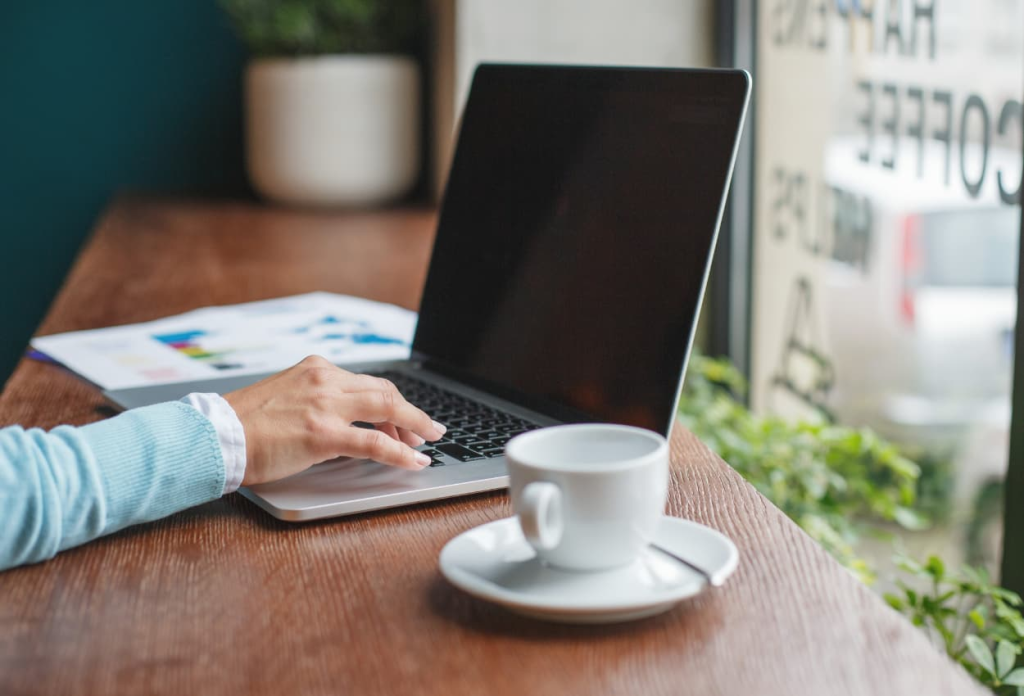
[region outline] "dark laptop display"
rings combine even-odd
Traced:
[[[667,433],[696,320],[727,189],[750,78],[740,71],[687,71],[481,65],[476,72],[448,185],[413,350],[429,358],[432,367],[508,395],[531,394],[531,407],[570,420],[589,419],[632,424]]]

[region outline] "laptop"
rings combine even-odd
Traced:
[[[287,479],[241,489],[243,495],[280,520],[299,521],[351,514],[507,487],[503,445],[520,432],[560,423],[607,422],[637,425],[669,436],[727,195],[750,89],[750,76],[743,71],[482,64],[475,72],[443,201],[410,359],[343,366],[350,370],[388,376],[409,400],[449,428],[443,441],[422,445],[433,463],[419,472],[401,470],[364,459],[344,458],[320,464]],[[126,409],[173,399],[194,391],[228,393],[267,375],[247,376],[107,392],[112,401]]]

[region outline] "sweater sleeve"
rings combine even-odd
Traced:
[[[174,402],[132,410],[108,420],[78,428],[63,425],[47,433],[39,429],[25,430],[17,426],[0,429],[0,570],[53,557],[58,552],[134,524],[155,520],[221,496],[225,482],[225,469],[215,428],[204,416],[187,404]]]

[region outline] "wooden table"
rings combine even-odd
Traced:
[[[685,429],[675,428],[669,514],[697,520],[730,535],[741,551],[740,569],[727,584],[654,619],[608,627],[566,627],[523,619],[460,593],[442,580],[435,560],[446,541],[463,530],[511,514],[506,494],[499,493],[297,526],[277,522],[237,495],[72,550],[49,562],[0,574],[0,694],[332,694],[603,694],[922,694],[987,693],[930,645],[922,633],[889,609]],[[147,320],[209,304],[230,303],[317,290],[355,294],[416,308],[433,234],[434,214],[414,211],[334,215],[276,210],[245,204],[127,199],[114,203],[83,252],[39,332],[48,333]],[[110,415],[97,391],[55,366],[23,360],[0,398],[0,425],[52,426],[64,422],[83,424]]]

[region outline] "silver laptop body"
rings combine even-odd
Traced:
[[[429,443],[418,448],[432,452],[434,464],[416,473],[363,459],[343,458],[321,464],[283,480],[240,489],[241,494],[277,518],[288,521],[300,521],[337,516],[499,489],[508,485],[503,456],[476,457],[466,462],[439,450]],[[423,368],[422,362],[414,360],[343,365],[350,371],[386,375],[391,379],[395,373],[411,375],[418,380],[523,420],[534,426],[554,425],[562,421],[533,411]],[[128,389],[106,392],[107,397],[123,408],[132,408],[179,399],[188,393],[225,393],[249,385],[274,373]],[[444,440],[455,445],[454,438],[465,439],[469,434],[452,427]]]
[[[727,193],[749,93],[749,76],[743,71],[500,65],[478,67],[464,114],[440,219],[410,360],[343,365],[347,370],[387,375],[415,403],[450,428],[443,441],[420,446],[432,456],[432,466],[413,473],[363,459],[343,458],[320,464],[287,479],[241,489],[244,496],[280,520],[301,521],[356,513],[504,488],[508,483],[502,445],[520,432],[557,423],[594,421],[623,422],[669,434]],[[270,375],[246,376],[110,391],[105,396],[125,409],[178,399],[191,392],[228,393]]]

